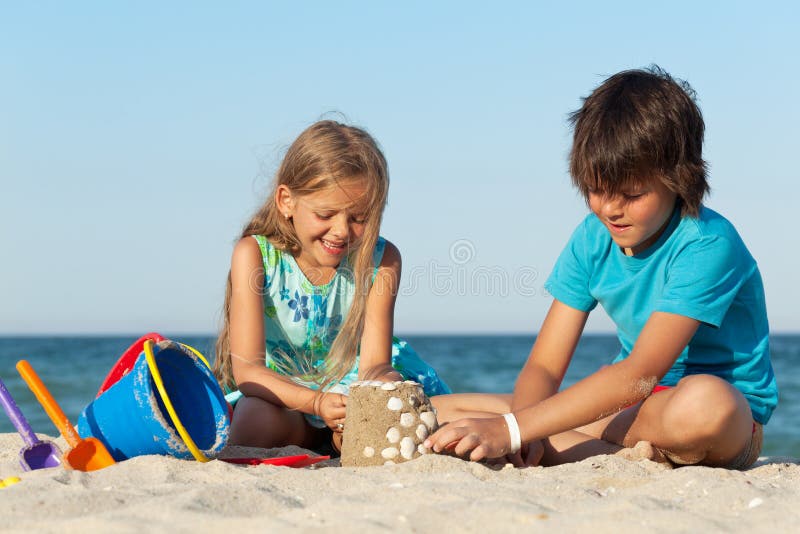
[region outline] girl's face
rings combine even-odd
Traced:
[[[329,279],[347,253],[357,248],[364,233],[368,207],[364,203],[365,188],[362,182],[351,181],[306,195],[297,195],[283,185],[279,186],[276,196],[277,205],[283,215],[289,215],[301,245],[300,253],[295,258],[312,284]]]
[[[613,241],[629,256],[641,253],[654,243],[664,231],[676,204],[677,194],[671,191],[658,179],[652,179],[613,196],[608,195],[602,191],[590,189],[588,199],[590,208],[604,224],[608,230]]]

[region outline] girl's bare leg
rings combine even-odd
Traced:
[[[435,396],[430,398],[431,402],[436,409],[438,422],[442,424],[462,418],[482,418],[500,415],[510,411],[511,401],[511,394],[495,394],[465,393],[463,394],[452,394]]]
[[[230,429],[229,444],[265,448],[279,447],[289,445],[296,445],[307,448],[312,447],[316,433],[314,428],[309,425],[301,412],[288,410],[270,403],[258,397],[243,397],[236,403]]]

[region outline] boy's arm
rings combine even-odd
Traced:
[[[358,375],[360,380],[379,380],[394,381],[403,379],[402,375],[391,366],[391,352],[395,301],[398,292],[401,270],[401,258],[399,250],[387,240],[382,259],[367,299],[364,327],[360,343],[360,358]]]
[[[543,323],[527,361],[516,381],[511,407],[512,412],[534,405],[556,393],[563,379],[589,314],[566,305],[558,300],[554,300]]]
[[[698,321],[683,316],[654,311],[643,329],[632,352],[627,359],[602,369],[563,391],[549,397],[534,405],[514,411],[518,421],[523,444],[540,439],[593,422],[616,412],[649,396],[657,382],[670,368],[691,339],[699,325]],[[471,451],[470,460],[506,455],[511,445],[508,430],[502,417],[482,420],[465,420],[454,422],[437,431],[426,443],[437,451],[454,446],[456,454],[463,455]],[[535,398],[538,394],[531,392],[525,401]],[[539,383],[550,388],[546,379]],[[558,325],[554,323],[552,328],[558,333]],[[521,380],[516,389],[522,389]]]
[[[628,358],[598,371],[570,387],[536,405],[523,409],[516,413],[519,423],[523,441],[542,438],[590,423],[617,412],[648,397],[657,383],[667,372],[687,345],[699,326],[699,322],[685,316],[655,311],[649,318]]]
[[[523,408],[535,405],[557,392],[573,354],[589,313],[573,308],[555,299],[543,323],[527,361],[517,380],[512,399],[511,412],[517,412]],[[470,459],[476,461],[486,457],[496,457],[509,454],[511,446],[507,424],[502,416],[482,419],[463,419],[444,425],[424,443],[438,452],[446,448],[454,448],[456,453],[462,456],[471,451]],[[517,458],[510,461],[516,464],[522,459]],[[531,442],[537,438],[532,438],[523,442]]]

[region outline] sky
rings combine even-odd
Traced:
[[[403,277],[394,326],[398,333],[536,333],[551,302],[542,287],[561,249],[588,209],[571,185],[566,167],[571,135],[566,118],[605,77],[621,70],[656,64],[694,86],[706,123],[705,159],[709,162],[712,192],[705,204],[733,221],[761,268],[773,332],[798,332],[800,241],[795,231],[800,179],[797,162],[800,80],[800,8],[796,2],[400,2],[1,2],[0,7],[0,334],[213,333],[217,331],[232,247],[244,224],[263,201],[283,151],[307,125],[326,117],[365,127],[379,142],[389,162],[391,186],[381,234],[397,245],[403,255]],[[613,332],[611,321],[598,308],[588,321],[587,332]]]

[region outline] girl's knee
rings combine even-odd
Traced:
[[[270,447],[286,445],[302,439],[304,422],[299,412],[290,412],[286,409],[256,397],[243,397],[237,403],[234,409],[229,438],[229,444],[269,448]]]

